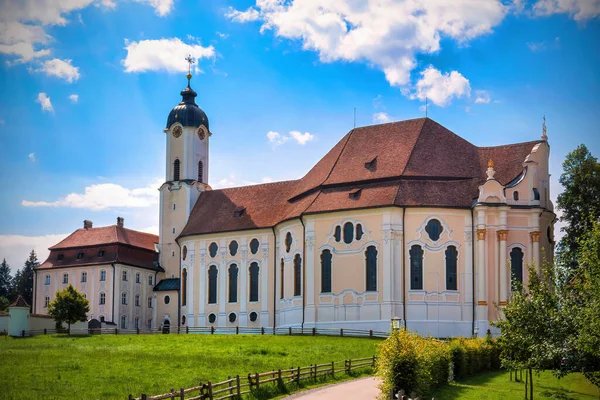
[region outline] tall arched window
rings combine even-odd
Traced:
[[[284,274],[284,260],[282,257],[280,265],[280,298],[283,299],[284,297],[284,289],[285,285]]]
[[[332,293],[332,272],[331,267],[332,255],[330,250],[324,250],[321,254],[321,293]]]
[[[457,250],[455,246],[449,246],[445,252],[446,260],[446,290],[457,290]]]
[[[136,307],[140,307],[141,306],[140,303],[140,296],[141,295],[137,294],[135,296],[135,305]]]
[[[236,264],[231,264],[229,268],[229,300],[228,298],[229,303],[236,303],[237,301],[238,274],[238,268]]]
[[[208,295],[208,304],[217,304],[217,281],[218,271],[216,265],[209,266],[208,276],[209,280]]]
[[[188,275],[187,270],[185,267],[182,272],[181,283],[181,289],[182,287],[181,296],[182,306],[186,306],[187,302],[187,279]]]
[[[249,301],[258,301],[259,295],[258,296],[259,286],[259,267],[257,262],[252,262],[249,269],[250,277],[250,288]]]
[[[200,161],[198,161],[198,180],[200,183],[204,183],[203,176],[203,163],[200,159]]]
[[[301,286],[302,288],[301,279],[302,275],[301,270],[301,256],[297,253],[294,258],[294,296],[300,296],[301,294]]]
[[[420,245],[413,245],[409,251],[410,255],[410,275],[411,273],[410,282],[411,282],[410,287],[411,290],[423,290],[423,251]]]
[[[344,243],[348,244],[352,242],[354,238],[354,227],[352,223],[348,222],[344,224],[343,231],[343,237]]]
[[[377,291],[377,251],[375,246],[368,246],[365,253],[366,267],[366,291]]]
[[[513,290],[515,290],[518,286],[516,285],[517,283],[522,284],[523,282],[523,253],[522,248],[516,247],[511,250],[510,254],[511,262],[511,273],[512,277],[511,281]]]
[[[176,159],[173,164],[173,180],[175,181],[179,181],[180,179],[180,160],[178,159]]]
[[[102,281],[106,281],[106,272],[105,270],[101,270],[100,273],[100,279],[98,280]]]

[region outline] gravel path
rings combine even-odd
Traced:
[[[373,376],[359,379],[313,389],[308,391],[300,392],[284,398],[283,400],[301,399],[306,400],[327,400],[332,399],[355,400],[375,400],[379,392],[378,386],[379,380]]]

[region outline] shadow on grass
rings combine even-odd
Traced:
[[[481,390],[485,390],[486,385],[495,378],[504,373],[501,369],[500,371],[494,371],[484,372],[459,381],[454,381],[447,385],[439,388],[434,391],[431,396],[432,397],[443,399],[460,399],[471,398],[475,399],[478,397],[467,397],[467,393],[471,392],[475,389],[480,388]]]

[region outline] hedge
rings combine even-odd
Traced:
[[[390,393],[403,389],[407,393],[414,392],[421,396],[427,395],[435,388],[446,384],[452,379],[461,379],[480,372],[499,368],[500,364],[498,347],[493,339],[475,339],[459,338],[446,341],[421,336],[406,330],[399,330],[394,332],[380,346],[377,362],[377,375],[381,378],[382,382],[380,386],[382,399],[387,399]]]

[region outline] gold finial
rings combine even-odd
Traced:
[[[488,164],[488,168],[492,168],[493,170],[494,166],[494,163],[492,159],[489,159]]]
[[[189,66],[188,67],[188,73],[186,76],[188,80],[188,88],[190,85],[190,81],[192,76],[191,71],[191,67],[195,62],[193,58],[192,59],[191,54],[184,59],[188,62]]]

